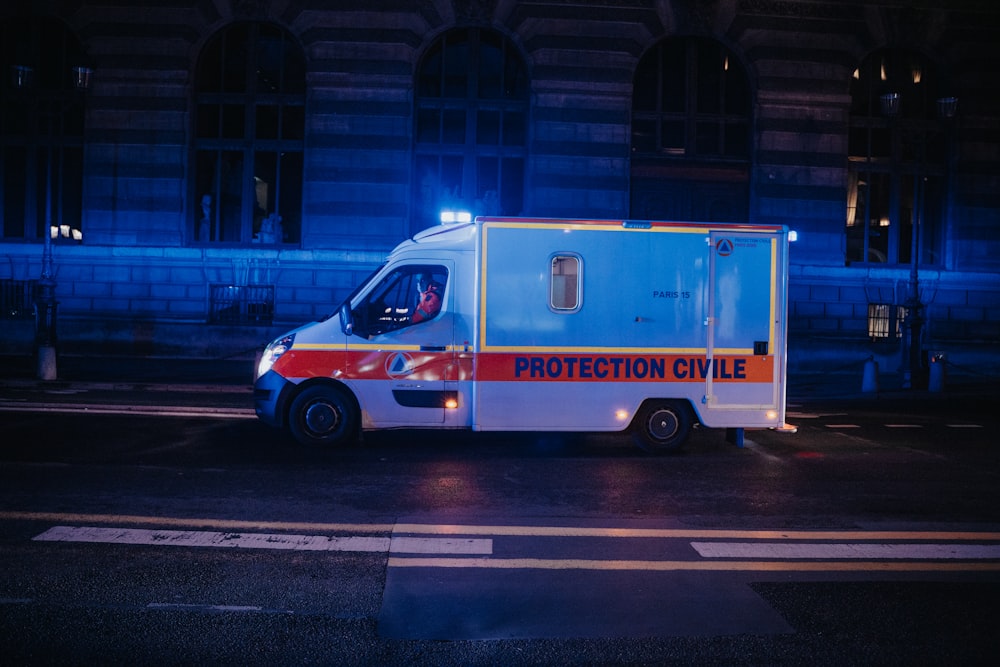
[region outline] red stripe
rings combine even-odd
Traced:
[[[475,379],[481,381],[641,382],[656,381],[679,382],[705,382],[710,375],[715,383],[769,383],[774,381],[774,356],[720,355],[710,361],[702,355],[667,355],[604,353],[550,354],[530,353],[459,353],[430,351],[338,350],[292,350],[277,359],[273,370],[288,378],[335,377],[342,379],[373,380],[457,381],[471,379],[475,367]]]

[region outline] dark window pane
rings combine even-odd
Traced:
[[[4,190],[3,205],[3,238],[24,238],[26,213],[25,206],[25,198],[15,194],[28,192],[27,175],[26,152],[23,147],[6,147],[3,152],[3,186]]]
[[[440,111],[433,109],[420,109],[417,113],[417,127],[416,138],[418,143],[439,143],[441,140],[440,117]]]
[[[196,221],[195,238],[201,242],[215,241],[226,242],[236,242],[241,240],[241,216],[243,193],[243,153],[238,151],[199,151],[196,157],[196,209],[194,217]]]
[[[468,37],[465,31],[450,32],[445,47],[444,76],[444,96],[452,98],[465,98],[468,94],[468,74],[469,52]]]
[[[247,75],[248,24],[235,24],[226,31],[224,39],[223,68],[223,91],[228,92],[246,92],[247,88],[246,74]]]
[[[466,134],[466,114],[465,110],[446,110],[443,114],[443,133],[442,142],[446,144],[461,144],[465,142]]]
[[[748,137],[747,126],[743,123],[730,123],[725,125],[724,129],[725,135],[723,152],[727,157],[744,158],[748,157],[749,153]]]
[[[213,151],[199,151],[196,156],[195,163],[195,192],[196,208],[194,214],[195,224],[194,239],[199,242],[208,242],[217,239],[217,206],[219,189],[218,184],[217,153]]]
[[[414,177],[414,207],[415,211],[413,225],[415,230],[423,229],[435,225],[439,222],[439,196],[440,192],[439,169],[439,156],[418,156],[415,162]]]
[[[256,139],[277,139],[279,136],[279,107],[276,105],[258,105],[256,108]]]
[[[82,231],[82,196],[83,150],[78,147],[65,147],[62,152],[63,163],[59,172],[58,180],[59,184],[58,189],[58,217],[54,220],[54,224],[61,225],[68,225],[70,230]]]
[[[519,56],[512,47],[508,46],[505,50],[504,77],[504,97],[508,99],[521,100],[527,99],[529,93],[527,72],[523,62]]]
[[[666,112],[683,112],[685,109],[688,62],[687,55],[683,42],[679,41],[662,46],[659,52],[662,58],[660,70],[662,83],[659,96],[660,100],[660,110]]]
[[[244,188],[244,169],[245,157],[242,151],[226,151],[221,154],[221,160],[219,166],[218,195],[219,215],[219,241],[230,242],[238,242],[243,240],[242,231]]]
[[[742,68],[733,57],[729,55],[729,67],[724,76],[725,98],[725,113],[735,115],[749,115],[751,110],[751,96],[747,79]]]
[[[722,90],[721,85],[724,68],[728,62],[717,45],[707,42],[700,42],[697,49],[697,71],[696,108],[699,113],[718,113],[722,111]]]
[[[504,66],[502,44],[499,36],[483,31],[481,35],[478,56],[479,60],[478,81],[478,97],[486,99],[497,99],[503,96],[503,82]]]
[[[491,157],[480,157],[477,161],[478,180],[477,189],[477,198],[480,202],[491,201],[498,201],[499,181],[499,158]],[[485,211],[484,214],[490,214]]]
[[[196,134],[197,138],[216,138],[220,136],[220,117],[221,109],[219,105],[211,104],[202,104],[197,107]]]
[[[287,105],[282,108],[281,138],[288,140],[300,140],[304,139],[305,133],[305,112],[304,107]]]
[[[223,40],[217,37],[212,40],[207,44],[200,57],[196,88],[197,92],[218,92],[222,90],[222,46]]]
[[[848,152],[850,156],[859,157],[867,157],[871,155],[870,136],[869,128],[853,126],[849,128],[848,141]]]
[[[656,123],[654,120],[644,119],[634,119],[632,123],[632,152],[647,153],[655,152],[657,150]]]
[[[244,138],[246,133],[245,124],[245,109],[243,105],[236,105],[228,104],[222,106],[222,136],[226,138]]]
[[[495,145],[499,144],[500,127],[500,117],[501,115],[499,111],[492,111],[480,110],[477,115],[477,143],[484,145]]]
[[[422,97],[440,97],[442,93],[441,85],[442,83],[442,59],[441,42],[438,42],[425,57],[418,76],[417,94]]]
[[[503,116],[503,146],[521,146],[525,145],[527,139],[526,134],[526,120],[524,112],[505,112]]]
[[[515,158],[507,158],[502,161],[501,170],[501,214],[515,216],[523,214],[524,159]]]
[[[633,111],[658,111],[657,104],[660,80],[659,71],[660,60],[656,58],[643,58],[636,70],[633,88]]]
[[[303,154],[298,152],[286,152],[280,156],[280,180],[279,205],[278,212],[281,217],[281,227],[277,242],[294,243],[300,243],[303,177]]]
[[[255,46],[256,52],[255,72],[256,78],[256,93],[261,94],[277,93],[283,90],[283,76],[285,60],[284,56],[285,44],[281,32],[269,26],[261,25]]]
[[[272,152],[255,152],[254,159],[253,181],[254,185],[253,202],[253,233],[256,240],[260,229],[263,218],[275,211],[278,181],[277,154]]]
[[[661,142],[660,147],[663,152],[669,155],[684,155],[686,151],[685,147],[686,135],[686,125],[684,121],[680,120],[664,120],[661,125]]]
[[[720,134],[721,124],[714,122],[700,122],[696,124],[696,152],[701,155],[720,155]]]

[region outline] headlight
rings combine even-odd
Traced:
[[[295,336],[294,334],[289,334],[268,344],[264,350],[258,365],[256,377],[260,377],[269,371],[272,367],[276,360],[292,347]]]

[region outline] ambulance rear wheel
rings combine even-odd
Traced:
[[[680,450],[689,435],[693,421],[690,407],[682,401],[652,401],[642,407],[634,424],[633,435],[637,445],[651,453],[668,453]]]
[[[290,407],[288,424],[290,432],[299,443],[308,446],[330,447],[350,443],[356,438],[359,421],[357,405],[347,393],[334,387],[324,386],[313,386],[305,389],[294,399]]]

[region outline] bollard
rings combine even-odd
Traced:
[[[867,393],[873,393],[878,392],[878,364],[873,357],[869,357],[864,366],[862,388],[862,392]]]
[[[41,380],[49,381],[57,379],[57,364],[56,347],[48,345],[40,345],[37,349],[37,377]]]
[[[944,390],[946,371],[946,355],[942,352],[934,352],[930,354],[929,362],[929,370],[928,391],[933,392],[940,392]]]

